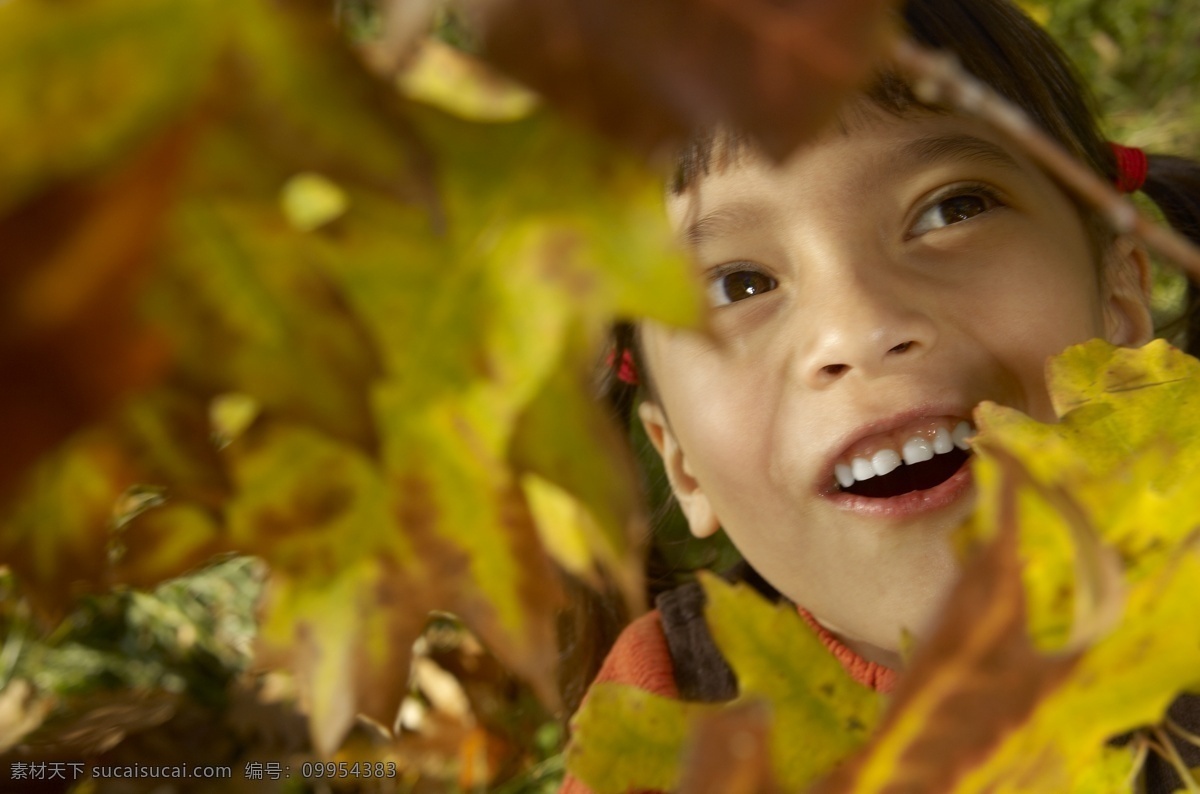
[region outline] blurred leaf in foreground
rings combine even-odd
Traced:
[[[85,118],[97,88],[88,66],[121,81],[94,142],[69,136],[55,146],[91,153],[71,167],[83,171],[108,165],[128,148],[136,168],[68,219],[90,232],[63,250],[81,255],[62,295],[113,297],[90,287],[134,283],[146,264],[146,288],[106,302],[119,329],[153,321],[172,355],[160,386],[73,437],[31,473],[0,543],[38,613],[61,614],[76,596],[115,584],[151,585],[227,549],[256,553],[270,565],[260,659],[297,670],[316,750],[332,754],[360,713],[391,726],[404,693],[410,649],[431,610],[452,610],[546,701],[554,701],[558,575],[546,550],[561,530],[537,515],[522,482],[539,476],[587,519],[578,571],[614,568],[629,601],[640,595],[634,543],[642,528],[632,476],[617,433],[591,398],[592,364],[614,317],[639,315],[674,324],[697,324],[702,302],[688,262],[675,248],[662,211],[662,175],[534,103],[530,96],[451,51],[440,51],[474,106],[445,112],[446,88],[429,91],[430,74],[396,84],[373,77],[341,37],[323,3],[170,4],[86,0],[61,9],[62,21],[24,12],[5,18],[62,57],[62,64],[31,57],[17,73],[21,97],[60,82],[62,107],[40,121]],[[127,58],[180,45],[164,77],[116,69]],[[144,389],[150,375],[111,357],[104,370],[124,390]],[[58,185],[57,149],[28,167],[27,184]],[[11,213],[0,224],[40,244],[57,237]],[[116,399],[89,382],[52,392],[107,404]],[[178,150],[150,146],[156,132],[179,127]],[[96,328],[72,326],[71,340],[102,340]],[[76,429],[63,425],[23,462]],[[46,278],[57,271],[25,257]]]
[[[0,246],[8,263],[0,277],[0,318],[0,416],[8,450],[0,466],[0,504],[21,471],[40,454],[89,421],[97,419],[119,399],[153,381],[164,369],[166,352],[162,339],[146,328],[134,313],[181,164],[183,138],[177,133],[160,140],[138,156],[101,176],[57,186],[0,218]]]
[[[9,2],[0,4],[0,138],[6,142],[0,153],[0,216],[53,185],[85,177],[110,167],[153,141],[163,129],[190,113],[207,85],[217,56],[225,17],[211,0],[82,0],[67,7],[41,2]]]
[[[781,159],[830,119],[839,102],[868,79],[876,56],[882,53],[892,25],[890,0],[856,0],[834,4],[781,4],[758,0],[727,0],[697,4],[675,0],[655,0],[620,6],[596,0],[507,1],[481,4],[486,14],[484,49],[493,61],[594,127],[647,151],[685,140],[694,130],[709,128],[721,121],[749,134],[773,157]]]

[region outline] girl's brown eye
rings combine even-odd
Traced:
[[[772,278],[758,270],[739,270],[719,276],[710,283],[708,290],[710,300],[714,307],[746,299],[774,289],[778,283]]]
[[[984,212],[988,209],[986,202],[982,197],[973,195],[962,195],[953,197],[942,202],[938,206],[942,220],[947,225],[969,219]]]
[[[910,232],[914,238],[930,231],[966,221],[988,212],[1003,205],[994,195],[980,187],[969,191],[953,194],[937,201],[922,212]]]

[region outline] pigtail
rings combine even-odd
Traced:
[[[1149,167],[1142,191],[1158,206],[1167,222],[1177,231],[1194,243],[1200,246],[1200,162],[1176,156],[1152,154],[1148,156]],[[1190,281],[1188,287],[1187,311],[1181,321],[1185,335],[1185,349],[1191,355],[1200,357],[1200,289],[1194,281]]]

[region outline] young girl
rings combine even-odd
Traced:
[[[1047,358],[1092,337],[1138,346],[1152,337],[1147,253],[1130,239],[1119,238],[1061,189],[1012,142],[982,122],[918,102],[901,77],[883,73],[869,90],[843,107],[836,124],[775,167],[734,134],[722,130],[701,136],[685,153],[667,205],[670,220],[694,256],[711,304],[711,336],[650,324],[618,329],[612,400],[642,421],[692,533],[703,539],[723,528],[763,587],[794,603],[857,681],[887,692],[902,668],[898,647],[905,631],[920,640],[958,574],[948,535],[972,512],[974,491],[968,459],[972,409],[984,399],[1012,406],[1042,421],[1055,421],[1042,372]],[[955,53],[966,69],[1018,104],[1070,151],[1125,190],[1144,190],[1182,232],[1200,240],[1200,165],[1113,146],[1100,134],[1077,78],[1051,39],[1006,0],[910,0],[903,15],[916,41]],[[623,682],[671,697],[718,701],[736,695],[736,684],[703,626],[701,591],[691,585],[659,597],[659,609],[632,623],[618,639],[596,680]],[[569,778],[565,791],[585,790]]]

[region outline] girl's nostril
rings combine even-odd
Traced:
[[[822,368],[825,373],[835,376],[842,374],[847,369],[847,365],[841,364],[830,364],[832,365],[827,365]]]
[[[913,341],[907,341],[891,348],[889,352],[894,353],[902,353],[906,351],[913,345]]]

